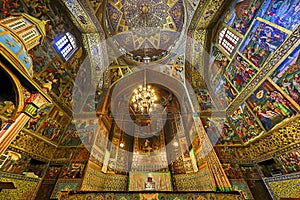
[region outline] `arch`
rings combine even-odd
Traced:
[[[15,74],[7,67],[1,61],[0,63],[0,67],[7,75],[11,80],[11,82],[14,87],[14,88],[16,95],[16,109],[12,117],[13,118],[18,115],[18,113],[22,112],[24,107],[24,101],[23,89],[21,84],[19,80]]]

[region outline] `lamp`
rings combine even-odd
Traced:
[[[139,86],[138,88],[133,91],[133,94],[131,98],[131,103],[135,112],[142,113],[140,114],[145,114],[149,115],[153,109],[153,106],[155,106],[155,102],[157,99],[157,95],[156,97],[155,91],[151,86],[146,84],[146,71],[143,72],[145,72],[144,79],[144,84]]]

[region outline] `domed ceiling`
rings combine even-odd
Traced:
[[[129,57],[134,60],[139,61],[147,54],[152,61],[157,60],[167,55],[169,49],[175,42],[183,28],[184,16],[183,0],[173,0],[175,1],[167,0],[108,0],[107,19],[107,27],[109,32],[118,43],[119,47],[124,49],[128,52],[130,52]]]

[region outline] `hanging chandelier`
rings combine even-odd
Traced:
[[[145,114],[149,115],[153,110],[154,105],[155,107],[155,102],[157,99],[154,89],[152,89],[150,85],[148,85],[144,84],[144,85],[139,86],[139,88],[135,89],[132,96],[131,101],[134,111],[141,114]]]

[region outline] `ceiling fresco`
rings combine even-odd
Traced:
[[[139,1],[135,0],[109,0],[107,8],[107,28],[110,33],[117,41],[120,47],[124,48],[128,52],[133,52],[132,56],[134,60],[138,56],[142,57],[146,54],[152,57],[152,61],[160,58],[166,56],[166,52],[176,41],[183,29],[184,21],[184,8],[182,0],[169,1],[163,0],[143,0]]]

